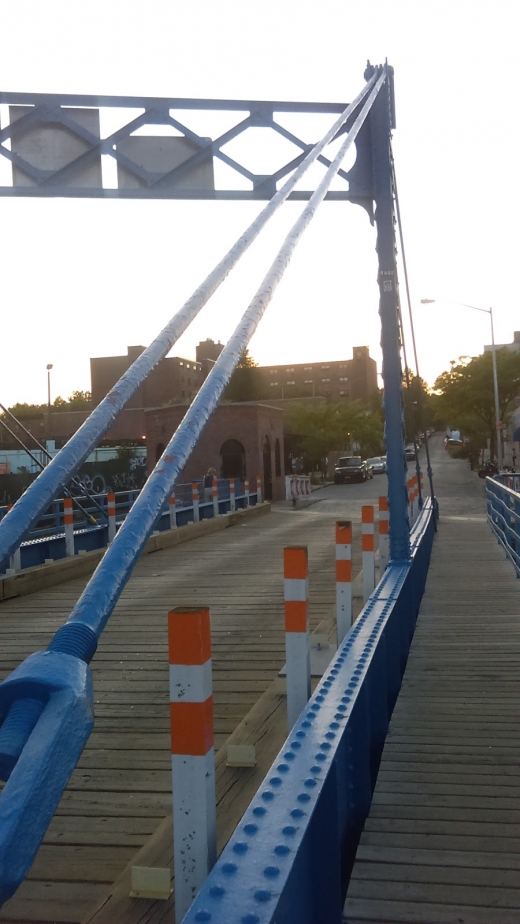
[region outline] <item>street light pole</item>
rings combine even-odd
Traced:
[[[50,372],[53,368],[53,364],[47,364],[46,368],[47,370],[47,384],[48,388],[47,403],[47,439],[50,439],[51,408],[51,395],[50,376]]]
[[[486,309],[465,303],[454,303],[489,314],[491,327],[492,351],[493,384],[494,388],[495,420],[497,443],[497,460],[499,472],[501,471],[503,462],[501,427],[498,381],[496,357],[496,349],[494,337],[493,308]],[[435,299],[421,299],[421,304],[431,304],[435,302]]]

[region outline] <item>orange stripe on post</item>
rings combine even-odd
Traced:
[[[362,538],[362,552],[374,552],[375,548],[374,538],[375,538],[373,534],[363,534],[361,538]]]
[[[171,749],[172,754],[198,756],[204,756],[214,746],[213,715],[213,698],[211,697],[201,703],[179,702],[170,702],[170,711]]]
[[[352,560],[336,560],[336,582],[352,582]]]
[[[308,576],[308,552],[306,546],[296,547],[284,547],[284,577],[287,579],[306,579]]]
[[[64,521],[65,525],[73,525],[73,502],[71,498],[64,498]]]
[[[178,607],[170,611],[168,615],[169,664],[202,665],[211,658],[211,639],[210,616],[209,608],[190,607]]]
[[[380,496],[379,499],[379,509],[380,513],[381,511],[388,512],[389,510],[388,500],[386,496]]]
[[[285,632],[307,632],[308,628],[308,601],[285,601]]]
[[[389,533],[389,521],[385,519],[381,519],[379,522],[379,534],[382,535],[388,535]]]
[[[374,523],[374,505],[362,505],[362,523]]]
[[[352,525],[350,521],[340,522],[342,521],[336,521],[336,544],[352,544]]]

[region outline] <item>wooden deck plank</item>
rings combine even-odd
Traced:
[[[441,520],[406,672],[390,725],[371,808],[359,846],[345,904],[344,921],[351,924],[516,924],[520,919],[520,743],[517,730],[519,717],[520,605],[517,577],[499,549],[485,519],[442,518],[442,490],[449,492],[451,471],[476,506],[478,488],[465,468],[451,460],[441,468]]]

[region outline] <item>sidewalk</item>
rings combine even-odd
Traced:
[[[520,747],[519,737],[520,584],[486,522],[481,482],[476,483],[470,471],[454,463],[442,466],[438,480],[441,499],[441,515],[428,578],[402,688],[393,715],[383,755],[371,811],[361,839],[347,897],[344,920],[350,924],[381,924],[385,922],[424,924],[517,924],[520,919]]]

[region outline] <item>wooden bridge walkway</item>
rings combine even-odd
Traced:
[[[516,924],[520,921],[520,584],[486,522],[482,486],[464,463],[451,460],[435,467],[442,475],[439,485],[441,516],[425,592],[401,692],[395,708],[382,759],[372,807],[361,840],[345,907],[345,921],[351,924]]]
[[[313,629],[325,619],[330,626],[334,600],[334,514],[318,505],[300,510],[283,509],[226,530],[142,557],[106,629],[93,662],[96,719],[94,731],[72,777],[26,881],[0,912],[0,921],[79,924],[112,894],[112,886],[138,851],[145,845],[171,810],[171,771],[168,700],[167,612],[175,605],[210,604],[212,620],[216,750],[223,745],[274,681],[284,661],[283,598],[283,546],[308,543],[312,591],[311,624]],[[70,611],[86,580],[82,578],[0,604],[0,677],[6,676],[24,657],[46,645]],[[217,759],[217,781],[220,788],[220,843],[230,835],[286,735],[285,699],[279,685],[278,695],[272,695],[244,732],[257,739],[258,763],[254,770],[226,770],[223,751]],[[359,526],[355,531],[354,553],[360,567]],[[120,923],[119,912],[108,919]]]

